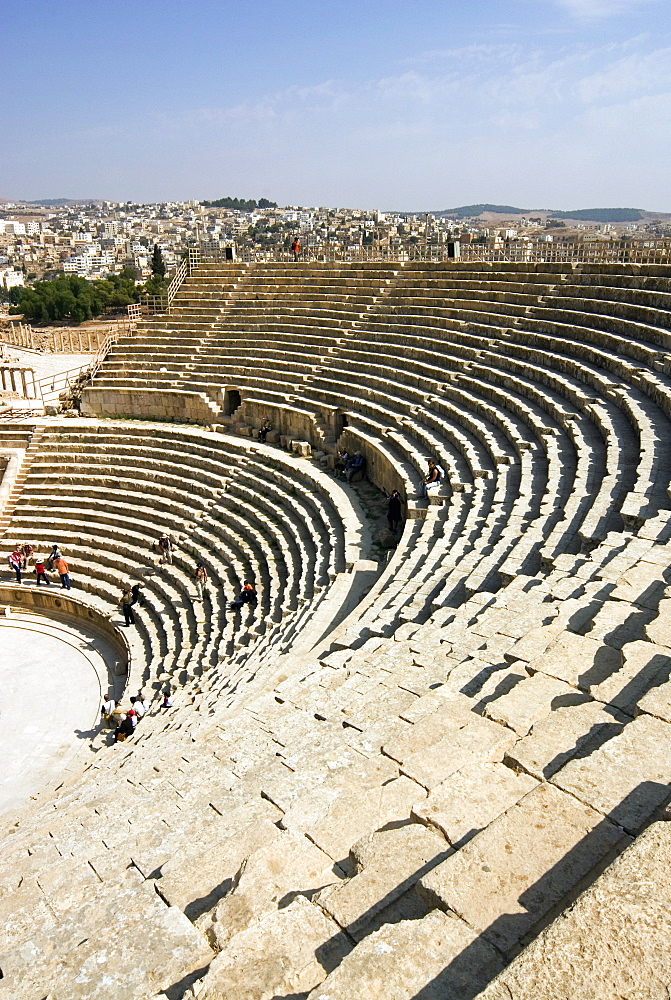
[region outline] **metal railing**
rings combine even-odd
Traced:
[[[607,243],[585,241],[571,243],[513,242],[500,246],[469,243],[436,245],[419,245],[400,248],[357,246],[346,248],[304,247],[298,257],[298,263],[379,262],[433,262],[453,265],[466,262],[481,263],[620,263],[671,264],[671,239],[612,241]],[[295,261],[293,253],[287,250],[251,248],[237,248],[235,255],[235,261],[231,261],[224,247],[220,250],[189,248],[190,272],[202,263],[287,263]]]
[[[36,383],[39,391],[41,400],[45,404],[51,403],[57,401],[62,393],[74,386],[77,380],[85,373],[89,374],[91,370],[91,366],[85,365],[73,368],[41,379]]]
[[[173,300],[187,275],[191,273],[190,257],[188,254],[181,262],[171,280],[165,292],[160,295],[146,295],[141,298],[140,311],[150,315],[165,313],[170,313]]]

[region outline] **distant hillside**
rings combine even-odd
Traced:
[[[541,209],[523,209],[511,206],[480,203],[430,213],[435,215],[458,219],[475,218],[485,214],[492,214],[506,216],[524,215],[541,216],[548,218],[609,223],[637,222],[643,219],[646,215],[642,210],[629,208],[596,208],[566,211]]]
[[[64,207],[70,205],[80,205],[93,204],[97,203],[98,199],[73,199],[60,198],[56,199],[39,199],[20,203],[33,206],[54,207]]]
[[[589,221],[607,223],[637,222],[644,218],[644,214],[641,210],[628,208],[599,208],[568,211],[551,211],[548,217],[559,219],[568,219],[580,221]]]
[[[509,215],[526,215],[529,210],[504,205],[486,204],[475,204],[431,213],[437,216],[446,216],[452,218],[469,218],[476,217],[486,212]]]
[[[202,201],[201,204],[207,208],[224,208],[245,211],[252,211],[256,209],[276,208],[278,204],[262,197],[258,202],[252,199],[247,200],[238,198],[225,197],[212,201]]]

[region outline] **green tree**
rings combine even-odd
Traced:
[[[20,295],[17,302],[10,309],[11,314],[23,314],[26,319],[38,323],[47,323],[67,319],[77,324],[111,310],[121,309],[128,304],[139,300],[139,290],[132,275],[125,271],[103,280],[90,281],[75,275],[62,275],[51,281],[46,280],[35,282],[32,286],[19,289]]]
[[[145,293],[150,296],[160,296],[164,294],[167,286],[166,280],[159,275],[153,275],[145,282],[144,289]]]
[[[151,264],[152,276],[157,277],[164,278],[166,273],[166,268],[161,249],[156,243],[154,246]]]

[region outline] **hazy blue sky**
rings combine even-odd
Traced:
[[[671,0],[193,0],[0,0],[0,198],[89,197],[145,201],[233,196],[266,197],[287,204],[433,209],[484,201],[539,208],[632,206],[671,211]]]

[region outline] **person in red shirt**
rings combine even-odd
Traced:
[[[50,583],[46,575],[44,560],[42,556],[37,556],[35,564],[35,569],[37,586],[40,586],[43,581],[48,587]]]
[[[18,543],[16,543],[14,550],[8,558],[8,562],[11,569],[13,569],[16,575],[16,579],[19,584],[22,582],[21,576],[21,572],[23,564],[23,557]]]
[[[299,238],[295,237],[291,245],[291,248],[295,262],[297,260],[301,250],[301,244]]]

